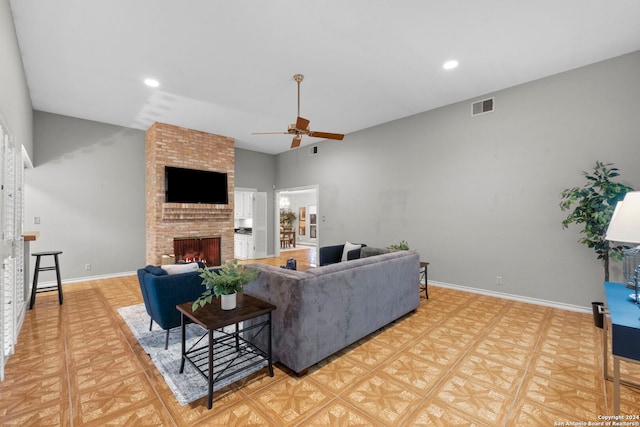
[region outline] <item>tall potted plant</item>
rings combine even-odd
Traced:
[[[614,167],[612,163],[604,163],[597,161],[592,172],[583,172],[588,182],[582,187],[577,187],[566,189],[561,193],[560,207],[562,211],[570,210],[569,215],[562,222],[563,228],[567,228],[571,223],[583,224],[583,229],[579,232],[585,236],[577,241],[595,250],[598,259],[602,259],[605,272],[605,281],[609,281],[609,262],[610,258],[621,260],[624,252],[629,247],[620,245],[612,246],[605,238],[606,231],[617,202],[623,199],[626,193],[634,189],[621,183],[613,182],[612,179],[619,176],[618,169]]]
[[[221,308],[224,310],[231,310],[236,308],[236,294],[243,291],[243,286],[249,283],[257,277],[257,271],[249,267],[243,265],[239,265],[236,258],[231,262],[223,262],[222,267],[216,270],[210,269],[199,269],[200,276],[203,280],[202,284],[207,288],[202,294],[192,305],[192,310],[195,311],[199,308],[211,303],[213,297],[221,297]]]

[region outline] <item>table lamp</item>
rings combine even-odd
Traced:
[[[608,227],[605,238],[606,240],[627,243],[640,243],[640,191],[628,192],[623,200],[617,204]],[[625,250],[623,261],[624,273],[628,285],[633,285],[635,302],[640,306],[640,297],[638,297],[638,277],[640,274],[639,256],[640,252],[640,247]]]

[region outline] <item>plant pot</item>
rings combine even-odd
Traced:
[[[237,293],[232,293],[234,294],[225,295],[221,295],[221,306],[222,310],[232,310],[236,308],[236,297]]]

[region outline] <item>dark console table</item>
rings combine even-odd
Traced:
[[[273,376],[271,340],[271,312],[277,307],[273,305],[242,293],[237,295],[237,307],[232,310],[221,310],[219,298],[214,299],[211,304],[206,305],[193,312],[191,303],[186,303],[175,306],[181,314],[182,348],[182,359],[180,369],[180,374],[184,372],[185,361],[196,368],[208,381],[208,409],[212,408],[214,382],[236,375],[252,367],[267,361],[269,375]],[[188,322],[196,323],[207,331],[191,348],[186,349],[185,327]],[[252,334],[267,333],[268,348],[264,351],[255,346],[243,338],[243,332],[256,329]],[[242,321],[259,317],[264,316],[265,320],[245,328],[240,325]],[[226,332],[223,327],[235,325],[233,333]],[[202,343],[208,335],[208,342]]]
[[[634,387],[640,387],[637,383],[620,380],[620,361],[640,363],[640,311],[629,295],[635,292],[622,283],[604,282],[606,303],[611,321],[611,340],[613,360],[613,378],[609,377],[606,361],[608,357],[607,340],[608,322],[604,322],[605,331],[604,342],[604,371],[606,379],[613,379],[614,387],[614,415],[620,415],[620,383]]]

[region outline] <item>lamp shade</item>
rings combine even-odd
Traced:
[[[630,243],[640,243],[640,191],[635,191],[627,193],[623,201],[617,203],[615,210],[613,214],[606,233],[605,239],[611,241]]]

